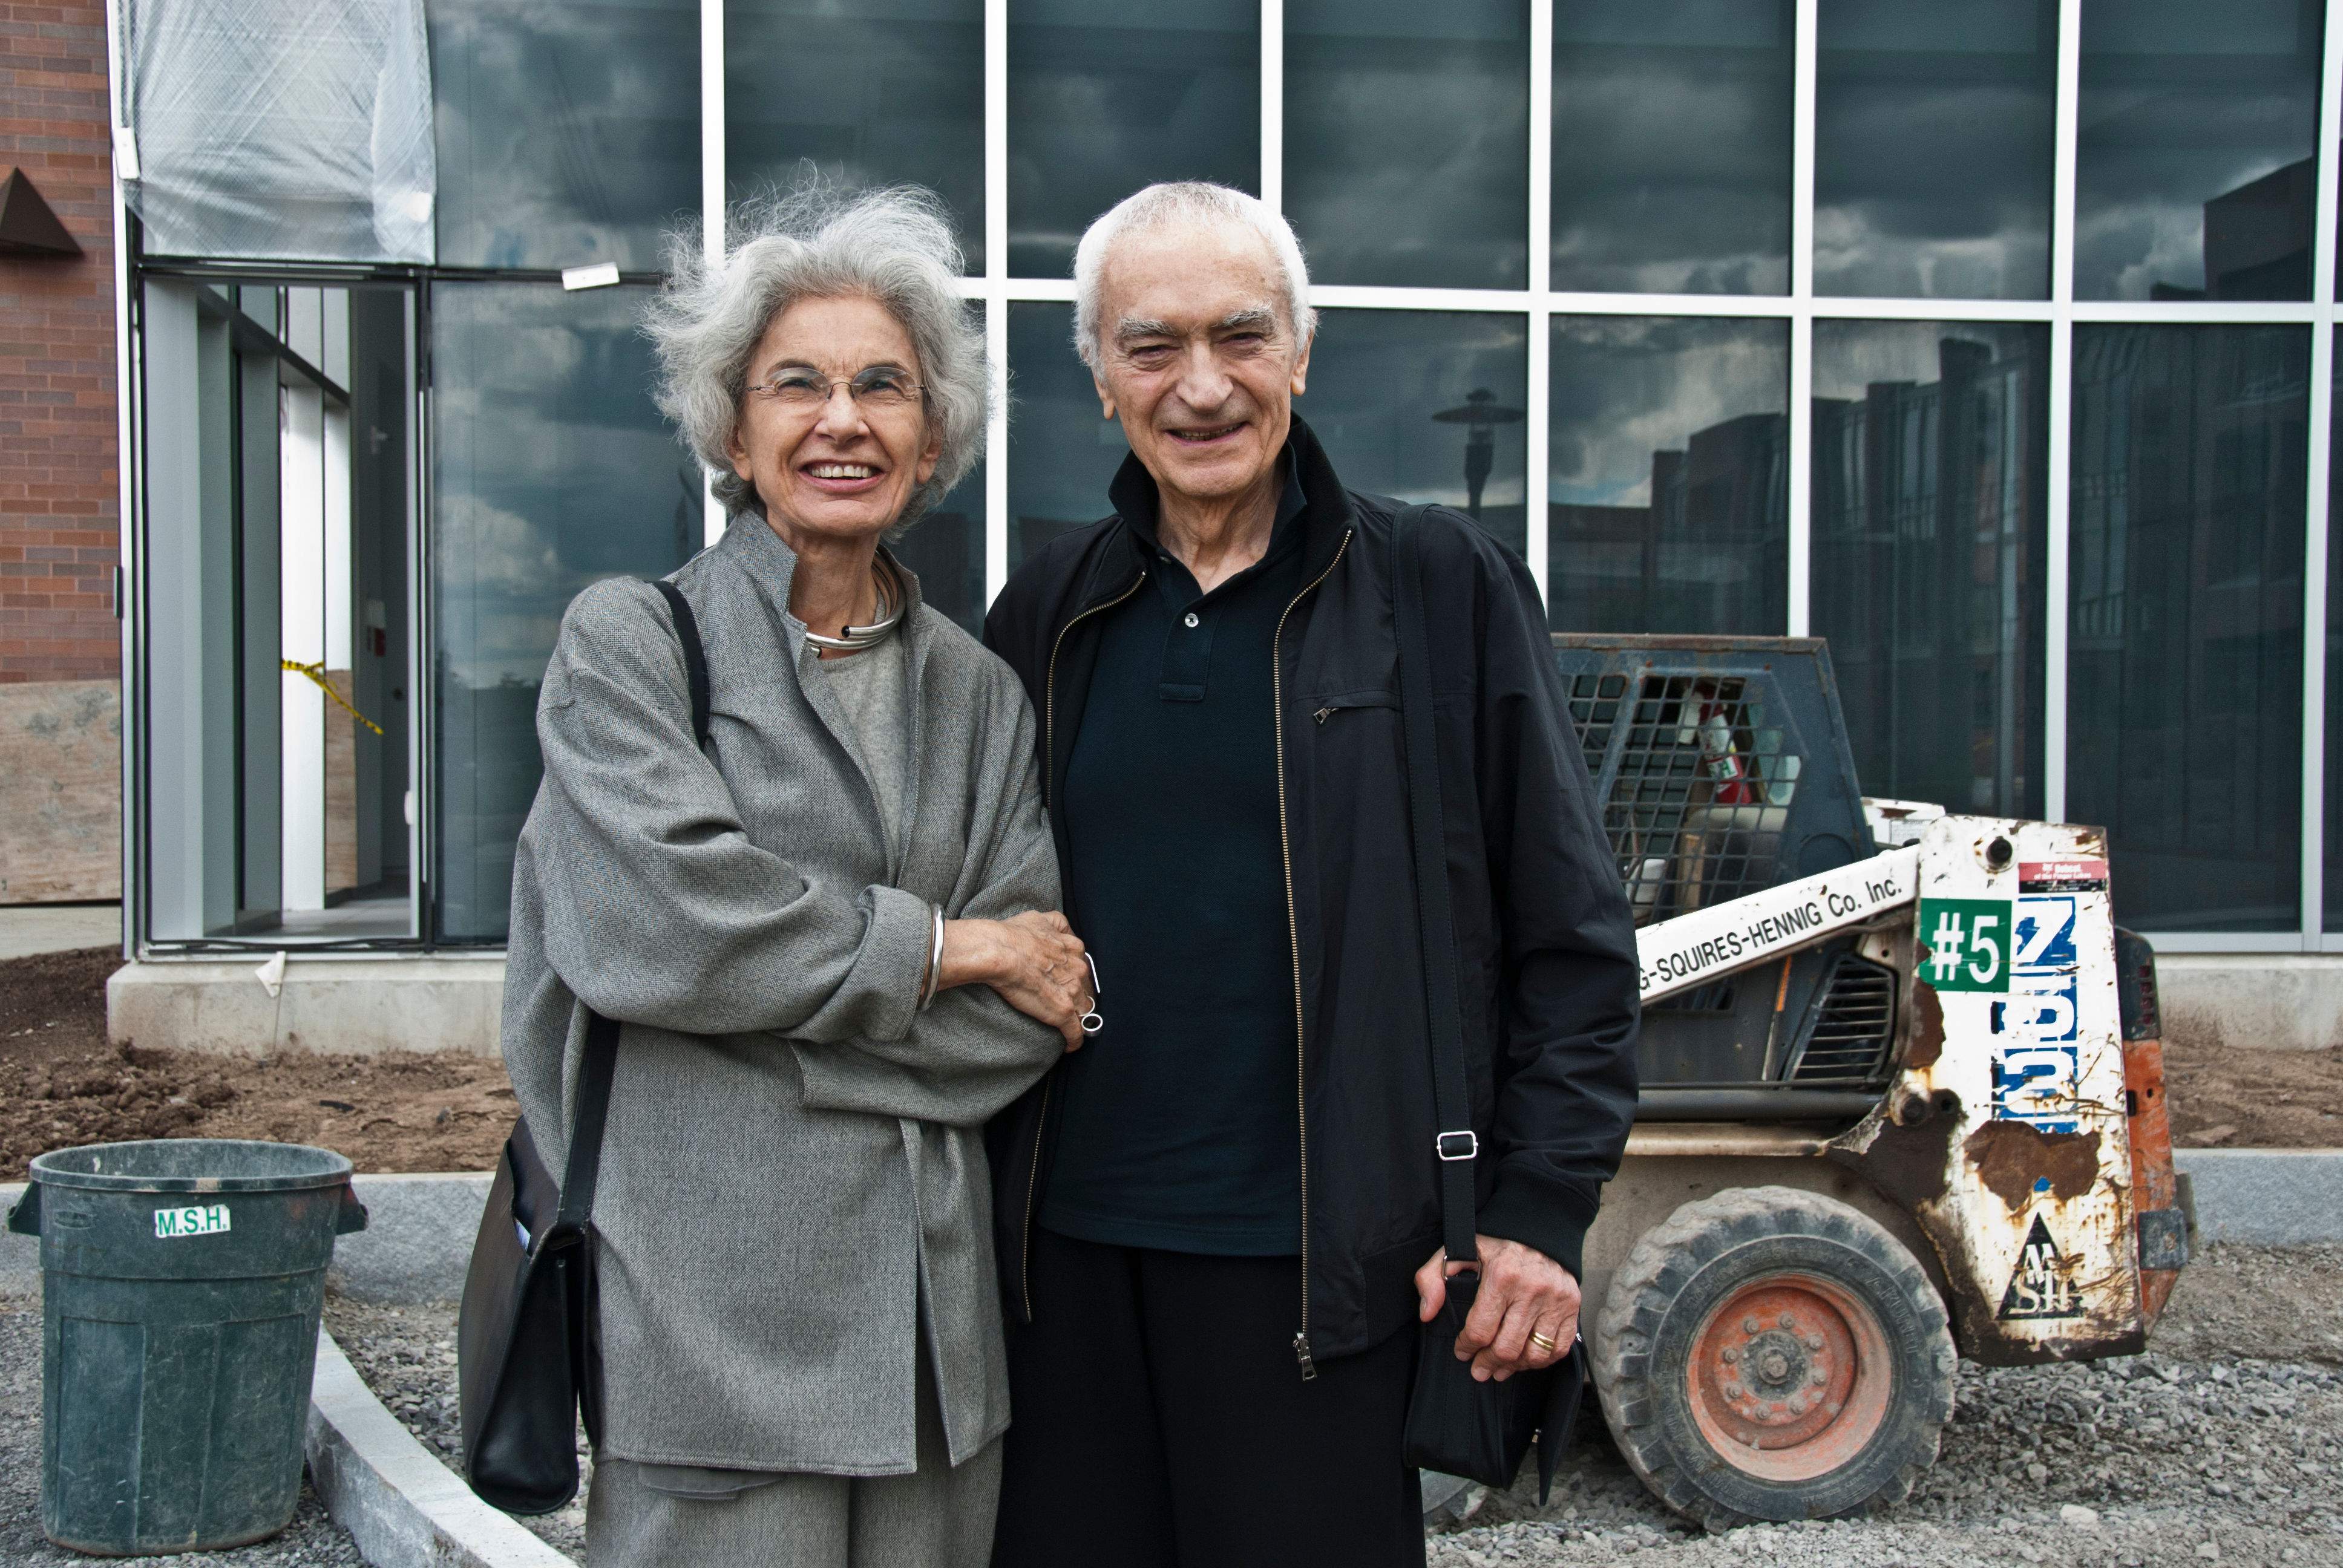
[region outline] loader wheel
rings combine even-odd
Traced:
[[[1684,1206],[1643,1237],[1612,1281],[1594,1333],[1594,1378],[1612,1432],[1634,1471],[1672,1507],[1717,1531],[1752,1521],[1829,1517],[1902,1500],[1937,1454],[1940,1430],[1952,1412],[1956,1357],[1941,1302],[1916,1259],[1879,1224],[1845,1204],[1804,1191],[1772,1187],[1732,1190]]]

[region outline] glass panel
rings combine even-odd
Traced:
[[[636,327],[648,290],[621,286],[569,293],[549,284],[439,284],[431,292],[434,505],[430,526],[436,761],[436,930],[441,940],[500,942],[506,934],[514,846],[542,771],[533,723],[538,687],[566,607],[578,590],[608,576],[662,576],[697,551],[704,530],[700,474],[652,405],[650,348]]]
[[[830,0],[729,0],[725,9],[727,183],[733,199],[796,185],[811,167],[829,179],[854,188],[910,181],[940,195],[955,214],[971,276],[983,273],[983,55],[981,0],[863,0],[846,9]]]
[[[2078,103],[2075,297],[2080,299],[2306,300],[2309,287],[2324,5],[2321,0],[2231,0],[2207,6],[2183,0],[2084,0]]]
[[[1554,289],[1778,295],[1788,290],[1795,6],[1787,0],[1650,0],[1626,6],[1611,0],[1555,0],[1551,285]]]
[[[1286,0],[1283,203],[1309,253],[1313,281],[1326,284],[1524,288],[1527,265],[1528,5],[1522,0],[1454,0],[1437,5],[1405,0]]]
[[[1014,301],[1009,305],[1008,353],[1015,403],[1011,418],[1008,550],[1011,568],[1049,539],[1111,514],[1107,488],[1128,449],[1118,421],[1104,418],[1090,372],[1072,347],[1072,306],[1061,303]]]
[[[2298,927],[2302,605],[2309,333],[2307,327],[2077,325],[2076,328],[2071,501],[2068,819],[2110,829],[2117,919],[2141,930],[2278,931]]]
[[[889,543],[893,553],[919,577],[923,601],[980,637],[986,603],[983,588],[986,467],[980,460],[961,481],[903,536]]]
[[[1788,324],[1780,320],[1557,316],[1552,322],[1549,489],[1549,609],[1554,628],[1576,632],[1780,635],[1786,630]]]
[[[141,864],[150,938],[156,940],[397,941],[414,934],[411,866],[404,808],[407,788],[408,410],[413,407],[412,297],[404,288],[236,286],[154,278],[143,287],[142,354],[146,502],[146,847]]]
[[[1093,218],[1145,185],[1165,180],[1204,179],[1259,194],[1259,5],[1253,0],[1011,0],[1008,81],[1010,274],[1016,276],[1069,277],[1075,243]]]
[[[1845,297],[2046,298],[2058,9],[2056,0],[1821,0],[1818,21],[1815,245],[1815,292]]]
[[[631,272],[659,269],[661,230],[697,212],[699,203],[699,51],[697,0],[638,0],[624,5],[576,0],[433,0],[428,15],[437,133],[438,262],[448,266],[558,268],[608,261]]]
[[[1866,795],[1937,802],[1951,810],[2040,818],[2048,327],[1960,323],[1817,321],[1814,331],[1813,630],[1829,640],[1858,778]]]
[[[1504,313],[1340,309],[1324,311],[1312,354],[1307,393],[1294,407],[1317,435],[1347,488],[1413,502],[1434,502],[1469,510],[1489,532],[1518,555],[1524,550],[1525,445],[1523,412],[1527,404],[1526,317]]]

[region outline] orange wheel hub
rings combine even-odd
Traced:
[[[1792,1272],[1749,1282],[1718,1304],[1700,1328],[1686,1372],[1688,1402],[1696,1425],[1726,1463],[1753,1475],[1776,1481],[1804,1481],[1827,1474],[1856,1457],[1883,1424],[1893,1393],[1886,1340],[1875,1313],[1844,1288],[1817,1276]]]

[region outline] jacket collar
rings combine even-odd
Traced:
[[[1312,580],[1331,564],[1355,521],[1350,498],[1312,430],[1299,415],[1292,417],[1288,444],[1280,457],[1302,490],[1304,503],[1296,521],[1302,532],[1303,580]],[[1144,568],[1154,531],[1158,491],[1155,480],[1134,454],[1125,457],[1108,490],[1119,523],[1078,598],[1076,613],[1126,589],[1136,573]]]
[[[798,557],[763,517],[751,510],[734,513],[715,549],[723,554],[751,581],[785,632],[792,665],[803,656],[805,627],[788,608]],[[918,612],[924,600],[920,579],[881,544],[880,549],[894,567],[908,598],[897,635],[910,639],[915,670],[925,650],[926,638]]]

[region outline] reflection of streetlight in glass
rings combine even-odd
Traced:
[[[1523,417],[1523,410],[1497,406],[1494,393],[1481,387],[1468,394],[1466,405],[1439,412],[1431,417],[1437,422],[1468,425],[1469,428],[1465,455],[1465,477],[1469,495],[1468,510],[1476,520],[1480,519],[1483,488],[1493,467],[1493,432],[1496,424],[1515,422]]]

